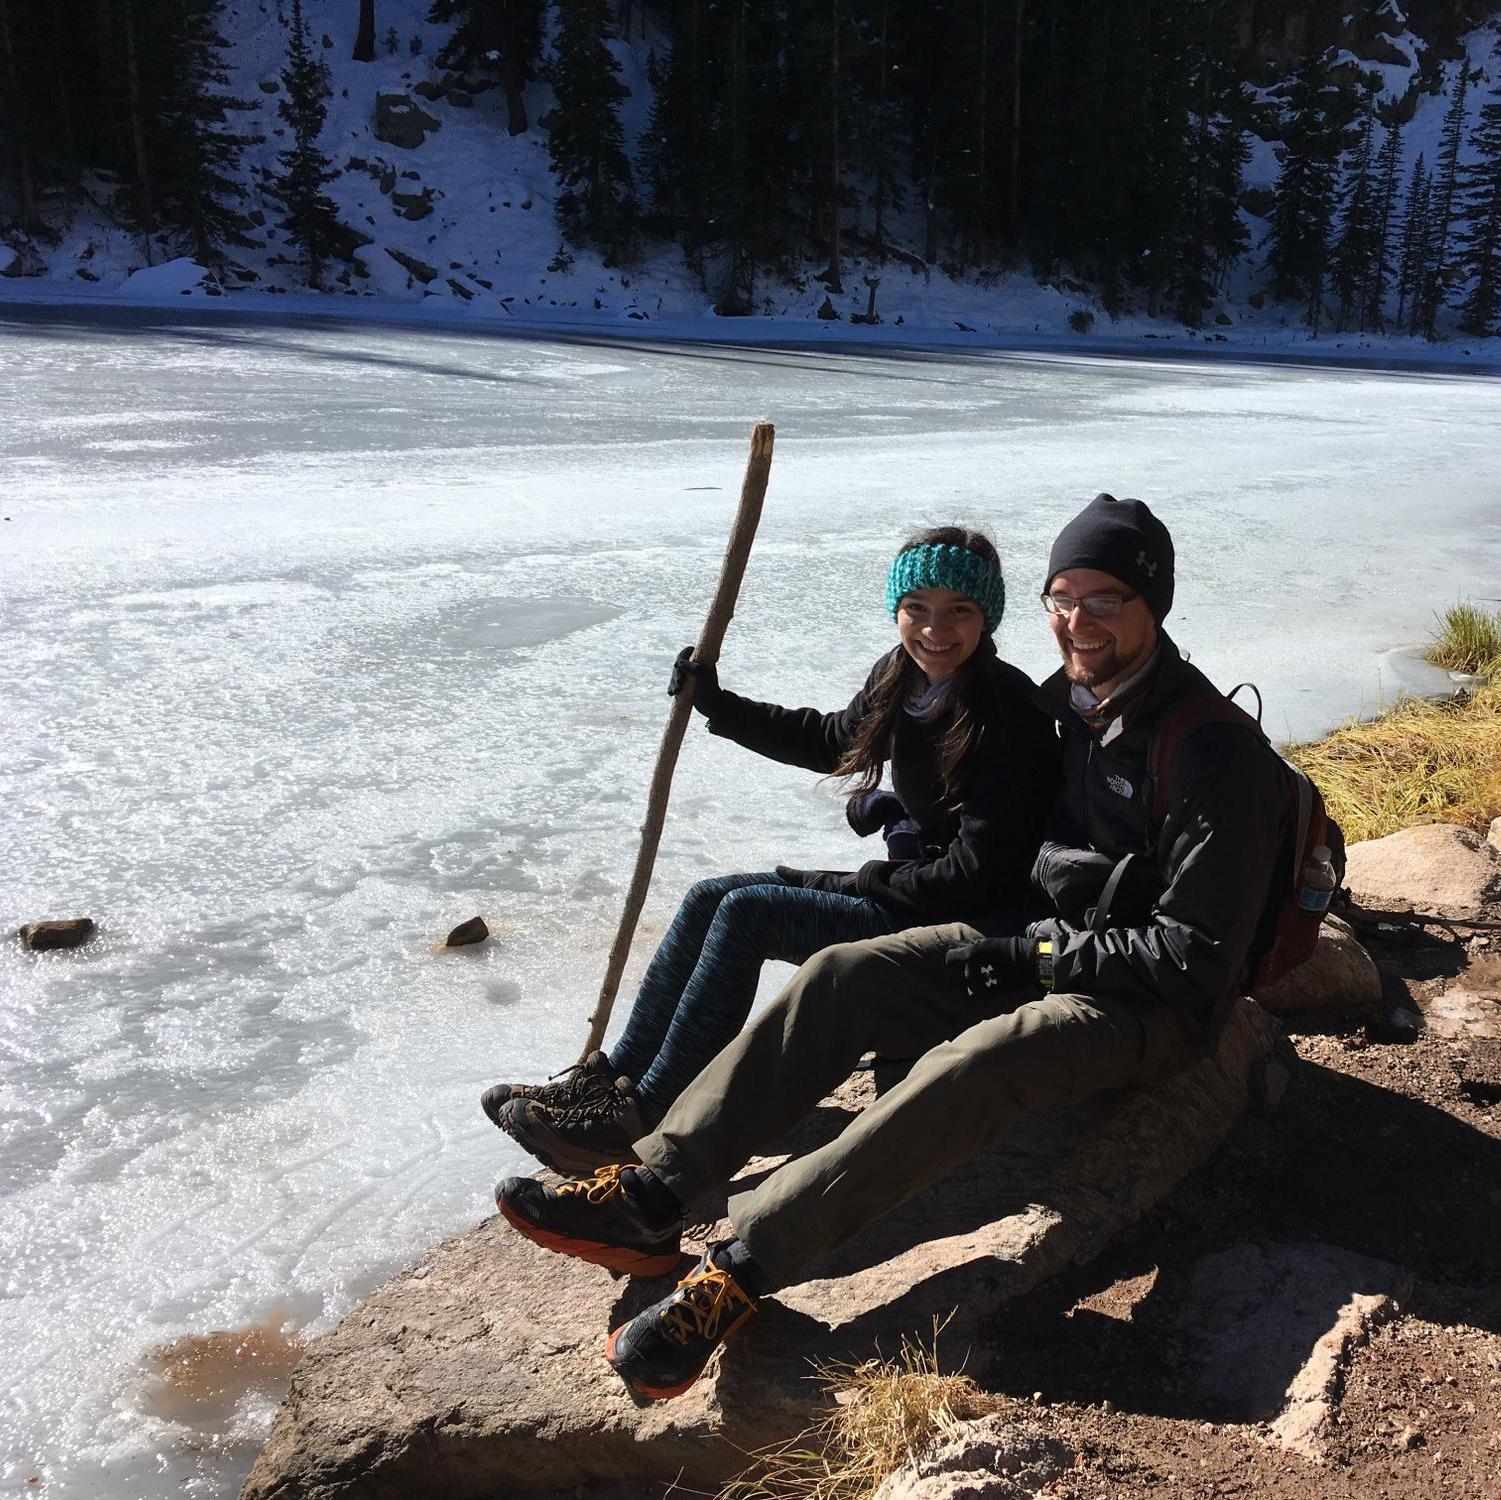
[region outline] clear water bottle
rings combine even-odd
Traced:
[[[1298,908],[1305,913],[1319,917],[1327,910],[1337,883],[1337,877],[1332,863],[1330,847],[1319,844],[1312,849],[1303,867],[1298,895]]]

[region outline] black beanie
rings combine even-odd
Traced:
[[[1058,574],[1073,568],[1089,568],[1109,573],[1142,595],[1159,624],[1171,609],[1174,590],[1174,550],[1169,531],[1144,502],[1134,499],[1118,500],[1108,494],[1100,494],[1063,528],[1050,552],[1045,591]]]

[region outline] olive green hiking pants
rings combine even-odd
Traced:
[[[1056,993],[997,1016],[966,994],[963,980],[942,961],[947,948],[982,935],[964,924],[945,924],[828,948],[801,966],[777,1000],[719,1054],[676,1101],[655,1132],[635,1143],[640,1159],[684,1202],[725,1183],[753,1156],[763,1153],[852,1072],[863,1053],[919,1058],[907,1078],[861,1112],[832,1142],[782,1166],[728,1205],[734,1230],[775,1287],[791,1283],[802,1267],[842,1243],[999,1138],[1020,1115],[1080,1101],[1100,1091],[1158,1078],[1189,1062],[1195,1049],[1169,1009]]]

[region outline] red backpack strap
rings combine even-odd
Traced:
[[[1192,694],[1171,705],[1159,720],[1152,740],[1149,757],[1149,772],[1152,783],[1152,820],[1159,829],[1167,817],[1172,767],[1181,742],[1194,730],[1212,723],[1232,723],[1248,728],[1265,741],[1265,736],[1256,718],[1213,689]]]

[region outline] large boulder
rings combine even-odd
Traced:
[[[440,121],[427,113],[406,93],[397,91],[382,91],[376,95],[373,133],[377,139],[405,149],[415,149],[423,144],[427,134],[440,128]]]
[[[1328,917],[1321,928],[1316,951],[1310,959],[1283,977],[1276,985],[1258,994],[1258,1001],[1276,1017],[1287,1019],[1309,1012],[1347,1011],[1373,1008],[1382,1002],[1383,987],[1380,971],[1347,923],[1336,917]]]
[[[47,264],[40,254],[28,243],[17,246],[0,244],[0,275],[8,278],[39,277],[46,274]]]
[[[615,1283],[604,1270],[548,1254],[495,1218],[438,1246],[359,1306],[307,1351],[244,1492],[244,1500],[405,1500],[416,1493],[489,1500],[514,1488],[557,1488],[607,1480],[716,1485],[742,1465],[744,1452],[797,1434],[825,1408],[808,1362],[862,1359],[950,1316],[943,1338],[945,1360],[983,1364],[982,1326],[1003,1304],[1060,1271],[1093,1257],[1213,1152],[1246,1104],[1258,1064],[1279,1040],[1278,1024],[1253,1002],[1239,1001],[1215,1053],[1150,1090],[1121,1091],[1022,1122],[1001,1149],[982,1154],[812,1269],[809,1278],[769,1299],[697,1384],[677,1400],[638,1409],[600,1354],[606,1332],[664,1294],[670,1282]],[[872,1094],[869,1075],[858,1074],[806,1121],[795,1150],[829,1139]],[[722,1196],[693,1208],[695,1245],[724,1235]],[[758,1161],[746,1173],[764,1173],[773,1161]]]
[[[1501,851],[1468,829],[1445,824],[1427,824],[1410,827],[1382,838],[1354,844],[1348,848],[1345,884],[1356,904],[1373,909],[1412,910],[1463,918],[1480,916],[1486,907],[1501,901]]]

